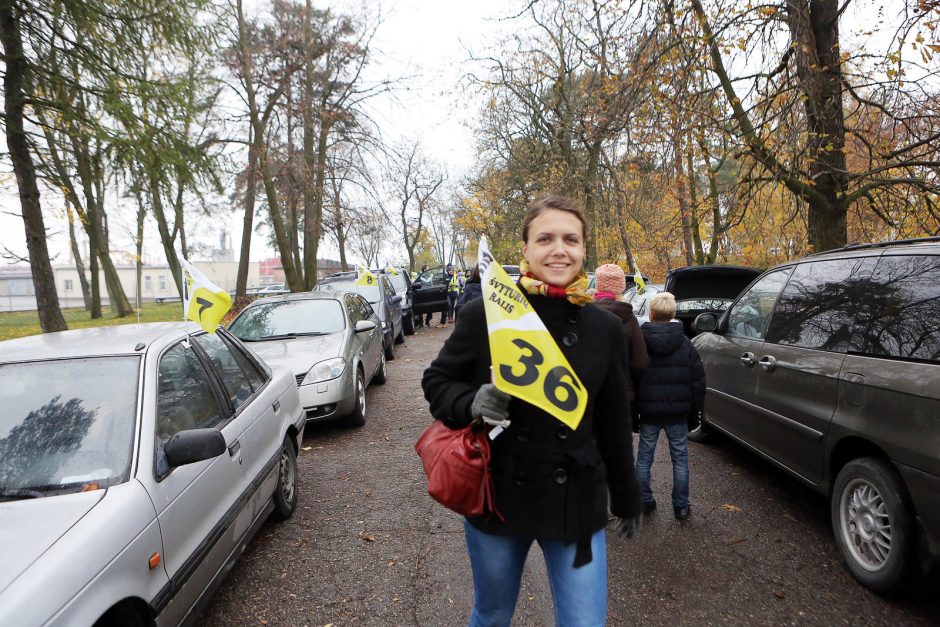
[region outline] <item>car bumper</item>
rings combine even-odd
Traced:
[[[349,414],[353,409],[356,403],[354,384],[351,374],[355,369],[348,367],[340,377],[328,381],[299,386],[298,391],[301,405],[307,421],[318,420]]]

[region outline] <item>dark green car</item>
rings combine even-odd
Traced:
[[[755,280],[723,314],[704,313],[695,320],[695,345],[704,362],[708,389],[703,427],[689,436],[698,441],[710,430],[724,433],[830,498],[832,523],[837,543],[853,576],[872,590],[884,593],[899,590],[913,573],[931,566],[940,555],[940,237],[918,240],[849,246],[774,267]]]

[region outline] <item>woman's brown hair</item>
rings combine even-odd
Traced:
[[[528,239],[529,228],[532,221],[542,213],[548,210],[555,210],[564,211],[573,214],[580,221],[582,228],[582,238],[586,239],[586,223],[582,212],[579,206],[571,199],[565,196],[558,194],[549,194],[538,199],[530,205],[523,222],[522,241],[527,243]]]

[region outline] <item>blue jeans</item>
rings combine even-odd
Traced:
[[[660,430],[665,431],[668,441],[673,471],[672,504],[674,508],[689,508],[688,428],[686,423],[663,426],[641,423],[640,428],[636,464],[636,472],[644,504],[650,504],[654,502],[651,486],[651,470]]]
[[[576,544],[539,540],[529,537],[491,535],[478,530],[465,521],[465,535],[472,569],[474,586],[474,606],[468,623],[469,627],[510,626],[520,588],[524,564],[533,541],[537,541],[543,551],[555,609],[557,627],[603,626],[606,620],[607,592],[606,541],[604,528],[591,537],[592,562],[574,569]]]

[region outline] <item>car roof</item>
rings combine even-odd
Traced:
[[[146,346],[167,335],[181,335],[202,331],[197,323],[181,321],[114,325],[42,334],[8,340],[0,342],[0,363],[50,359],[129,354],[141,354]],[[141,344],[145,345],[139,349],[135,348]]]
[[[314,291],[290,293],[266,297],[258,299],[249,304],[245,309],[261,304],[277,302],[284,302],[308,300],[338,300],[345,294],[355,294],[357,292],[338,290],[336,291]],[[325,280],[321,280],[320,283],[325,283]]]

